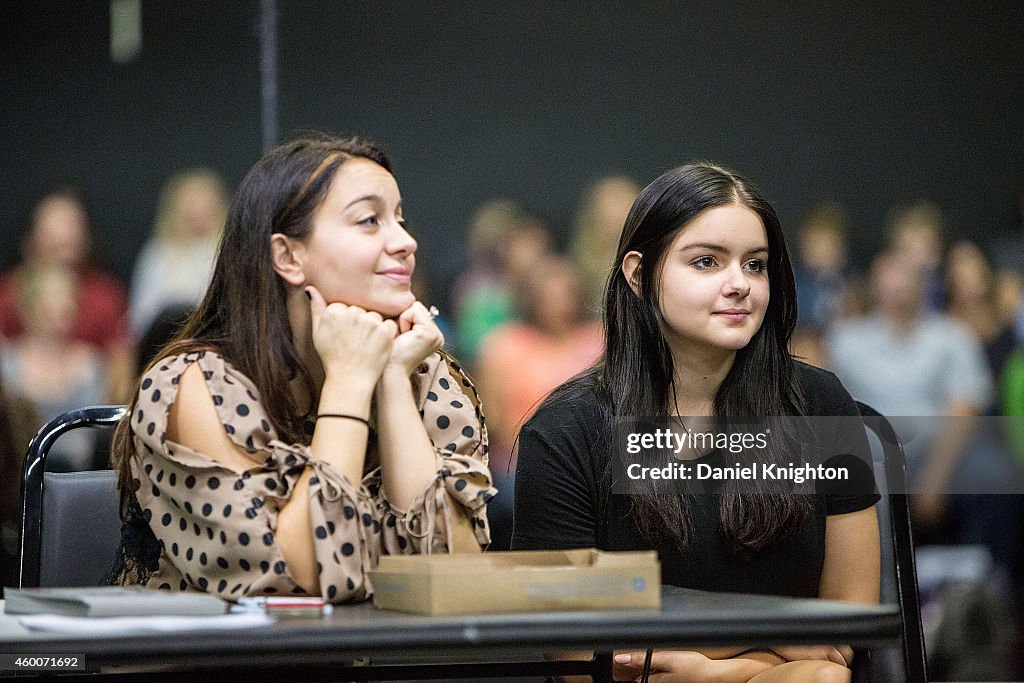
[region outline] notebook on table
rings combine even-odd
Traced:
[[[98,587],[5,589],[5,614],[51,614],[82,617],[155,616],[192,616],[221,615],[227,612],[229,604],[214,595],[196,592],[175,592],[138,586],[104,586]]]

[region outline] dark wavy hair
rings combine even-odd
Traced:
[[[366,158],[392,172],[390,161],[381,149],[368,140],[317,135],[300,138],[277,147],[260,159],[244,178],[229,209],[210,284],[199,306],[189,315],[179,333],[154,356],[149,368],[165,357],[201,350],[215,350],[255,383],[273,426],[285,441],[297,442],[303,440],[303,423],[312,406],[297,404],[288,383],[299,378],[307,388],[309,397],[317,394],[312,377],[301,362],[291,333],[286,306],[287,286],[273,269],[270,246],[271,235],[278,232],[296,239],[306,239],[312,230],[312,216],[323,201],[338,169],[351,158]],[[134,451],[129,417],[134,413],[138,392],[136,387],[136,397],[116,430],[111,450],[111,459],[117,471],[124,515],[131,482],[129,463]]]
[[[747,346],[737,351],[734,363],[716,393],[713,412],[719,417],[761,417],[804,414],[805,405],[788,348],[797,317],[794,278],[779,219],[761,192],[741,176],[718,166],[702,162],[680,166],[661,175],[639,193],[626,219],[606,286],[604,299],[605,353],[596,364],[552,394],[551,401],[595,390],[601,399],[610,431],[614,417],[646,417],[664,415],[675,399],[673,358],[665,336],[666,324],[659,306],[660,275],[666,254],[678,234],[701,213],[717,206],[742,205],[757,213],[765,228],[769,250],[767,263],[770,297],[763,323]],[[720,524],[735,556],[745,557],[795,532],[809,513],[811,501],[798,496],[736,492],[734,483],[725,484],[720,500]],[[653,491],[631,494],[633,516],[644,537],[653,544],[667,537],[682,550],[687,546],[689,524],[685,497],[656,495]],[[638,290],[635,294],[619,267],[631,250],[644,255],[635,275]],[[780,452],[767,456],[782,458]]]

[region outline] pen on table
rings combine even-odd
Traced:
[[[242,597],[237,600],[231,611],[246,612],[250,611],[295,610],[313,610],[322,611],[327,614],[333,612],[333,605],[318,597],[304,597],[259,596],[255,597]]]

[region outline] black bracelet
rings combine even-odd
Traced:
[[[360,422],[369,428],[369,423],[367,419],[358,416],[346,414],[326,413],[316,415],[316,420],[323,418],[337,418],[354,420]]]

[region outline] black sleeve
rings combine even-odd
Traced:
[[[833,515],[849,513],[868,508],[877,503],[880,497],[875,491],[871,452],[865,428],[859,418],[860,414],[853,398],[833,373],[813,368],[813,375],[805,386],[807,390],[811,415],[849,418],[836,421],[838,428],[827,433],[826,446],[829,453],[846,456],[843,464],[849,466],[854,479],[844,492],[825,495],[826,515]]]
[[[516,470],[514,525],[511,546],[512,550],[553,550],[597,547],[597,517],[592,490],[593,474],[587,465],[591,460],[587,448],[589,440],[563,425],[553,426],[540,413],[520,431],[518,462]]]

